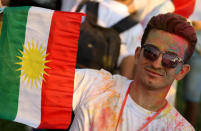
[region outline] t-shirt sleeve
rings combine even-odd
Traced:
[[[193,127],[181,114],[174,108],[173,111],[172,110],[170,117],[171,115],[170,119],[171,118],[172,125],[175,125],[173,127],[175,128],[171,130],[180,131],[195,131],[195,129]]]
[[[85,97],[94,83],[94,81],[101,77],[101,76],[98,70],[86,69],[76,69],[75,72],[74,86],[73,101],[73,110],[74,110],[79,106],[81,105]]]

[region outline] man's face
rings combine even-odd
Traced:
[[[3,6],[7,6],[9,4],[10,0],[0,0],[2,2],[0,2],[2,5]]]
[[[182,79],[189,70],[190,66],[187,70],[186,64],[185,66],[181,63],[180,63],[174,68],[169,68],[162,65],[162,54],[155,60],[150,60],[144,57],[143,52],[144,52],[144,48],[138,48],[136,51],[135,57],[136,63],[136,77],[138,81],[139,82],[146,87],[152,90],[155,89],[159,89],[167,87],[169,87],[175,79]],[[160,30],[151,30],[145,42],[145,44],[150,44],[156,47],[161,51],[164,52],[168,52],[172,53],[177,54],[177,56],[183,59],[186,54],[187,46],[188,48],[188,43],[186,40],[179,36]]]

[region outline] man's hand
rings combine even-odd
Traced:
[[[134,61],[134,56],[127,56],[127,57],[123,59],[120,65],[120,74],[126,77],[127,77],[127,78],[132,80],[134,77],[134,68],[135,70]]]
[[[8,5],[10,2],[10,0],[0,0],[0,8],[3,6],[8,6]]]
[[[1,0],[0,1],[0,9],[2,7],[2,3]]]
[[[195,30],[198,31],[196,30],[201,30],[201,21],[192,21],[192,24]]]

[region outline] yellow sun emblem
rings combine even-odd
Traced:
[[[31,81],[31,86],[32,88],[34,82],[37,88],[37,83],[42,84],[42,80],[44,80],[43,74],[48,75],[44,70],[45,69],[50,69],[49,67],[44,64],[50,61],[44,59],[49,55],[44,53],[46,49],[42,49],[42,43],[40,47],[38,47],[38,40],[36,45],[32,40],[31,46],[28,40],[28,45],[27,49],[24,45],[24,52],[20,50],[18,51],[22,54],[22,58],[21,56],[15,56],[21,60],[21,62],[15,63],[22,66],[16,71],[21,71],[21,73],[20,77],[24,76],[23,82],[25,82],[26,79],[27,81],[27,86]]]

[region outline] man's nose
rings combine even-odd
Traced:
[[[160,68],[162,68],[162,54],[160,54],[158,58],[154,61],[152,62],[152,66],[157,69]]]

